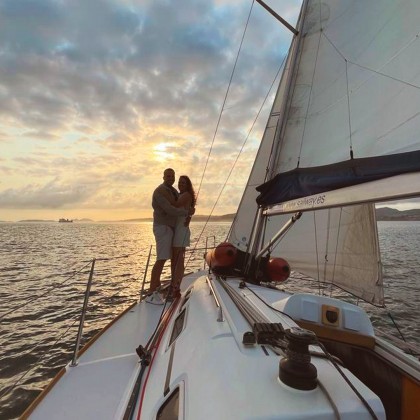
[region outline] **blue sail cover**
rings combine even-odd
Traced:
[[[292,200],[363,183],[377,180],[401,174],[420,171],[420,151],[415,151],[397,154],[365,158],[353,159],[329,165],[307,168],[299,168],[286,172],[278,174],[269,181],[255,188],[260,194],[256,200],[259,205],[264,206],[273,205]]]

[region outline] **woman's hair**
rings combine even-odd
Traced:
[[[191,207],[195,207],[196,203],[196,195],[191,181],[189,177],[185,175],[181,175],[179,178],[179,179],[183,178],[186,181],[187,185],[187,191],[191,194],[192,198],[192,200]]]

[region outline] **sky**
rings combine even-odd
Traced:
[[[236,211],[265,127],[275,90],[270,88],[287,52],[291,37],[291,33],[263,8],[248,0],[0,0],[0,222],[33,219],[56,220],[61,217],[73,219],[116,220],[151,217],[151,196],[155,187],[162,182],[163,169],[172,167],[178,175],[189,175],[198,193],[197,214],[228,214]],[[267,4],[290,23],[295,26],[301,0],[266,0]],[[419,206],[418,202],[408,202],[391,204],[401,210]],[[234,66],[245,27],[247,27],[237,62]]]
[[[258,4],[254,4],[226,101],[225,97],[252,3],[247,0],[0,0],[0,220],[14,221],[28,219],[89,218],[95,220],[120,220],[152,216],[151,196],[155,187],[162,182],[162,171],[168,167],[175,169],[177,175],[188,175],[199,192],[197,214],[224,214],[236,211],[264,129],[274,92],[268,93],[289,46],[290,32]],[[299,0],[266,1],[280,15],[294,25],[300,8]],[[261,112],[251,133],[251,128],[261,107]]]

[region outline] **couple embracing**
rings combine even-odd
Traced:
[[[152,200],[153,214],[153,231],[156,242],[156,252],[157,258],[151,273],[150,292],[155,292],[160,285],[160,277],[166,260],[171,259],[172,289],[173,298],[179,296],[180,292],[180,285],[184,272],[184,268],[185,248],[190,245],[190,233],[189,224],[191,217],[195,211],[196,196],[190,180],[187,176],[183,175],[179,177],[178,185],[179,193],[173,186],[175,179],[175,171],[169,168],[164,171],[163,178],[163,183],[156,188],[153,194]],[[156,292],[148,297],[151,303],[158,303],[159,299]]]

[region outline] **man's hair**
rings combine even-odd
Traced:
[[[170,168],[168,168],[164,170],[164,173],[171,171],[171,172],[175,173],[174,169]]]

